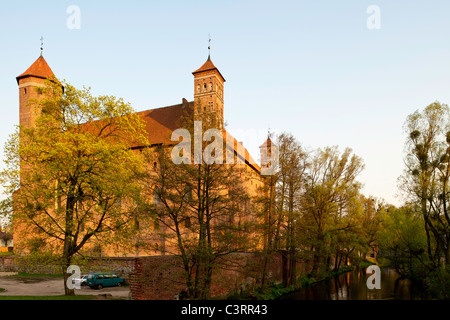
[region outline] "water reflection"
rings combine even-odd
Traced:
[[[427,298],[419,288],[406,279],[400,279],[398,274],[391,268],[381,268],[381,289],[368,289],[366,283],[367,279],[371,274],[366,274],[365,269],[359,269],[334,277],[327,281],[323,281],[304,289],[293,293],[285,298],[289,300],[381,300],[408,300],[425,299]]]

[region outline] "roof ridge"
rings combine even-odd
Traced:
[[[140,111],[137,111],[135,112],[136,114],[141,113],[148,112],[150,111],[162,109],[175,107],[184,105],[184,103],[178,103],[180,104],[176,104],[168,106],[154,108]],[[193,103],[193,101],[188,101],[188,103]]]

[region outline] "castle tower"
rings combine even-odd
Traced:
[[[275,143],[271,141],[270,135],[265,142],[260,146],[261,168],[261,175],[272,175],[276,172],[278,164],[279,157],[278,152],[278,148]]]
[[[20,115],[19,117],[20,125],[27,127],[34,126],[36,118],[38,117],[39,113],[33,110],[33,106],[29,105],[29,100],[39,98],[39,93],[35,89],[35,87],[44,86],[44,83],[47,78],[53,78],[54,74],[42,55],[27,69],[27,70],[16,78],[19,88],[19,111]]]
[[[223,129],[224,115],[224,84],[225,80],[208,55],[208,59],[200,68],[193,72],[194,78],[194,103],[195,107],[194,116],[196,119],[201,118],[201,115],[207,113],[211,113],[216,116],[219,122],[220,129]]]

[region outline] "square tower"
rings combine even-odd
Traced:
[[[209,56],[208,59],[200,68],[193,72],[194,78],[194,119],[201,119],[203,114],[210,114],[217,118],[220,128],[217,129],[223,129],[224,117],[224,86],[225,80],[218,69],[214,65]]]

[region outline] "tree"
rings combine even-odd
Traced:
[[[450,162],[450,111],[447,105],[436,102],[426,107],[422,113],[418,111],[408,116],[404,126],[407,136],[405,147],[405,161],[406,167],[404,175],[400,179],[400,186],[405,193],[411,203],[417,204],[424,220],[427,239],[427,253],[430,261],[437,267],[443,256],[445,265],[450,265],[450,219],[449,204]]]
[[[355,180],[363,168],[362,158],[352,154],[352,150],[347,147],[341,155],[337,147],[328,147],[323,150],[317,150],[311,161],[311,165],[306,175],[304,186],[305,190],[301,198],[301,204],[302,216],[300,226],[304,246],[308,246],[312,255],[312,275],[316,276],[322,263],[328,269],[330,262],[330,253],[333,234],[345,230],[350,230],[355,227],[347,217],[351,212],[353,202],[358,195],[361,185]]]
[[[434,269],[433,265],[429,259],[426,252],[427,248],[427,238],[421,213],[416,211],[420,206],[405,206],[398,208],[392,206],[382,215],[381,220],[382,226],[379,231],[378,240],[380,247],[381,257],[387,258],[391,264],[401,276],[420,281],[426,278]]]
[[[285,240],[285,247],[288,254],[288,262],[286,285],[294,285],[296,280],[296,253],[298,245],[296,241],[296,226],[300,212],[300,195],[303,190],[304,178],[305,173],[308,167],[307,158],[307,154],[292,135],[293,134],[283,133],[278,136],[277,142],[279,153],[279,165],[277,191],[277,208],[278,214],[277,229],[276,234],[280,236],[280,226],[284,227],[283,233]]]
[[[5,145],[5,161],[6,167],[1,173],[1,181],[13,204],[13,213],[14,235],[16,244],[20,243],[24,253],[36,251],[40,253],[47,252],[57,256],[62,268],[66,295],[75,293],[66,286],[67,275],[66,271],[74,256],[82,254],[84,249],[92,248],[100,242],[103,248],[108,245],[121,246],[130,235],[128,227],[137,215],[133,198],[139,186],[134,182],[134,178],[143,169],[141,157],[129,148],[134,144],[146,144],[143,126],[129,104],[112,96],[93,97],[88,89],[79,90],[64,82],[64,91],[58,81],[47,81],[45,87],[36,88],[43,98],[31,102],[38,115],[35,126],[31,127],[20,126]]]
[[[188,297],[195,299],[205,299],[209,297],[213,269],[217,266],[217,260],[231,253],[248,250],[252,245],[250,225],[252,221],[246,218],[249,212],[248,202],[249,198],[243,186],[241,175],[242,171],[237,164],[226,164],[223,157],[225,156],[223,138],[224,133],[218,120],[214,117],[214,113],[204,113],[201,118],[194,119],[193,110],[188,110],[178,124],[191,138],[197,136],[193,127],[202,121],[198,128],[201,137],[199,142],[203,156],[209,149],[211,157],[223,161],[211,162],[204,156],[200,159],[189,153],[182,163],[175,163],[172,158],[173,148],[161,147],[158,152],[148,149],[145,156],[149,165],[156,163],[153,170],[142,176],[141,180],[143,185],[147,186],[146,192],[148,200],[153,198],[152,203],[147,203],[146,208],[149,215],[156,218],[159,225],[164,226],[163,235],[169,243],[165,250],[180,257],[183,264]],[[217,148],[208,149],[209,144],[202,140],[208,130],[216,130],[212,144],[217,143]],[[190,142],[186,149],[191,150]],[[197,124],[193,120],[198,120]]]

